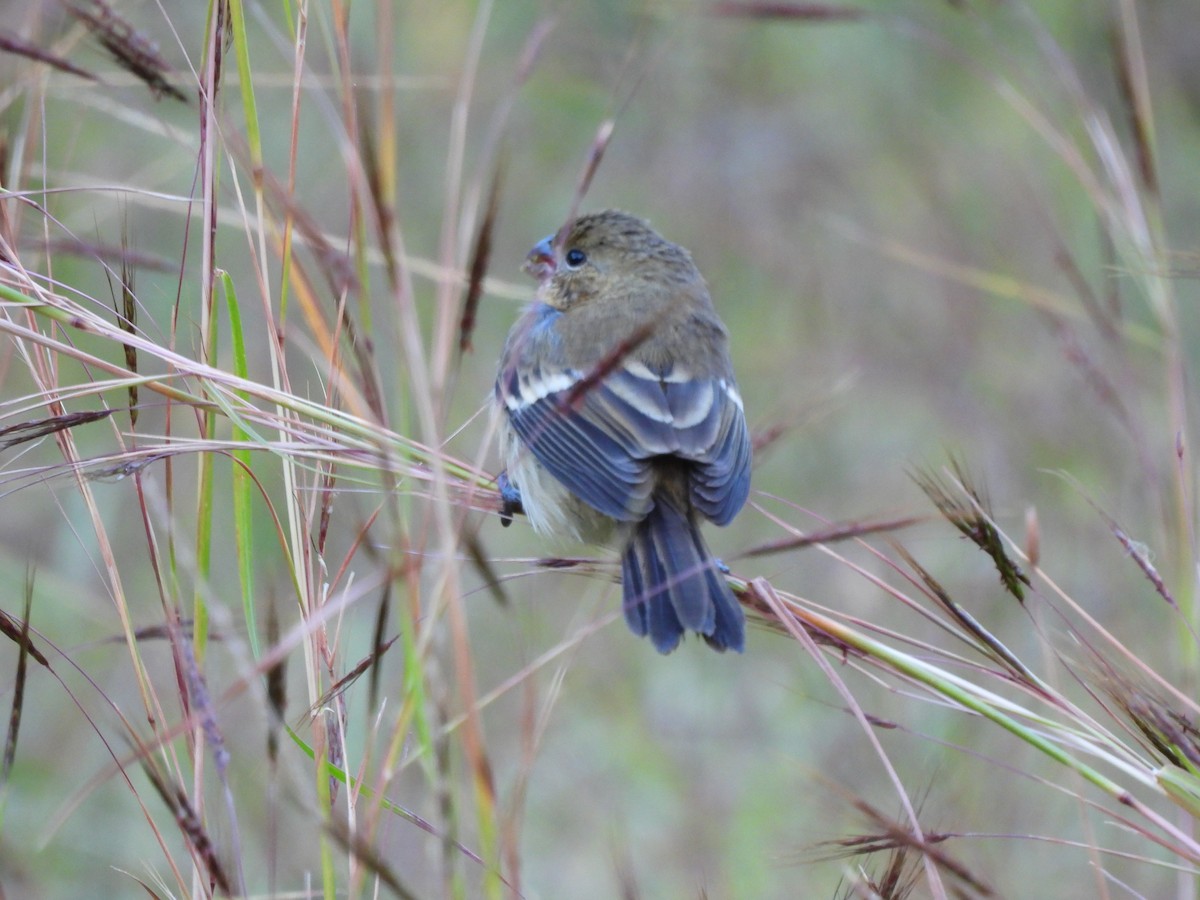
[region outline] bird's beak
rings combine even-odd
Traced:
[[[525,260],[522,269],[531,276],[540,284],[547,282],[553,275],[557,266],[553,244],[554,236],[550,235],[542,240],[530,251]]]

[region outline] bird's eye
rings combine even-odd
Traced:
[[[578,268],[584,264],[587,260],[587,256],[585,252],[577,248],[571,248],[565,255],[565,262],[571,268]]]

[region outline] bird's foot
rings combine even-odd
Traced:
[[[512,523],[514,514],[524,514],[524,510],[520,491],[509,479],[506,471],[502,471],[496,478],[496,483],[501,499],[501,506],[499,513],[502,526],[507,527]]]

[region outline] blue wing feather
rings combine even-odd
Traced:
[[[547,366],[544,362],[521,378],[516,365],[504,368],[497,382],[497,392],[519,437],[538,461],[569,490],[598,511],[619,521],[636,521],[644,517],[653,503],[654,476],[652,459],[671,455],[694,463],[690,471],[692,504],[707,518],[722,525],[731,521],[748,497],[750,470],[750,441],[740,403],[724,379],[663,380],[642,364],[623,366],[571,403],[571,390],[586,374]],[[545,339],[547,332],[536,326],[531,339]]]
[[[748,498],[750,486],[751,440],[741,409],[729,399],[719,434],[719,440],[703,458],[699,460],[691,475],[691,501],[705,516],[718,525],[728,524],[740,510]]]
[[[566,391],[561,395],[551,395],[510,413],[511,424],[535,458],[574,494],[600,512],[620,521],[633,521],[642,514],[651,487],[648,461],[635,459],[616,434],[589,420],[583,414],[564,407]]]

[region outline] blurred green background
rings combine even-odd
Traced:
[[[1113,48],[1122,10],[1135,14],[1149,74],[1164,231],[1185,359],[1195,354],[1200,203],[1200,19],[1194,2],[862,3],[858,22],[787,21],[713,15],[709,3],[497,2],[481,27],[477,4],[428,0],[395,4],[391,41],[396,94],[398,217],[407,252],[418,261],[438,260],[454,103],[475,27],[484,31],[467,121],[462,186],[473,203],[497,161],[491,123],[512,94],[522,47],[547,16],[555,23],[512,109],[489,290],[452,392],[450,454],[477,459],[498,348],[531,288],[517,270],[529,247],[563,221],[600,122],[615,115],[615,133],[582,208],[625,207],[692,252],[732,333],[733,356],[753,429],[786,429],[758,457],[751,508],[708,540],[737,573],[918,639],[946,638],[846,564],[814,548],[742,560],[739,551],[787,536],[771,515],[800,529],[932,511],[909,474],[958,454],[988,490],[1000,525],[1019,539],[1035,507],[1044,570],[1143,659],[1186,686],[1191,678],[1172,617],[1066,473],[1168,566],[1163,573],[1185,595],[1195,574],[1189,537],[1172,532],[1171,474],[1177,464],[1158,326],[1136,273],[1110,251],[1096,203],[1038,123],[1057,129],[1097,172],[1086,112],[1108,118],[1127,160],[1137,157]],[[500,608],[470,572],[469,616],[479,693],[485,694],[591,621],[610,621],[485,710],[484,729],[502,803],[520,787],[528,720],[557,689],[528,778],[520,845],[525,897],[831,897],[857,861],[819,859],[818,843],[871,830],[850,796],[900,819],[898,799],[866,737],[813,662],[790,638],[752,627],[745,656],[718,656],[693,640],[667,658],[625,632],[613,584],[576,573],[533,570],[527,558],[580,549],[544,546],[521,521],[505,531],[489,516],[479,532],[512,600]],[[28,264],[41,259],[47,237],[130,245],[169,264],[137,275],[143,329],[166,342],[179,293],[178,345],[195,354],[199,215],[178,199],[195,193],[198,105],[153,100],[52,4],[0,2],[4,25],[105,76],[94,84],[0,55],[0,129],[7,151],[4,187],[61,189],[35,197],[47,213],[6,201]],[[1079,841],[1170,859],[1054,788],[1063,774],[1006,733],[841,667],[864,710],[898,727],[876,732],[930,829],[971,835],[944,846],[1002,897],[1076,896],[1097,884],[1088,852],[1059,842]],[[0,878],[9,897],[129,896],[162,858],[128,788],[117,778],[87,787],[111,757],[59,685],[34,677],[3,815]],[[18,614],[27,570],[37,570],[33,624],[124,708],[138,702],[86,513],[69,478],[23,480],[24,468],[56,461],[53,442],[5,452],[0,547],[5,610]],[[272,850],[261,707],[243,698],[224,707],[247,873],[260,892],[269,856],[290,891],[314,868],[315,825],[299,813],[313,788],[305,759],[291,760]],[[329,8],[311,5],[295,202],[344,248],[349,219],[346,139],[340,122]],[[931,519],[897,537],[966,606],[1032,664],[1071,650],[1050,607],[1021,608],[1002,591],[992,567],[945,523]],[[280,4],[247,5],[266,169],[285,179],[292,105],[292,50]],[[240,208],[251,183],[236,149],[222,176],[218,262],[238,286],[250,335],[263,328]],[[162,620],[128,481],[94,484],[143,622]],[[185,78],[202,63],[204,4],[117,4]],[[380,836],[383,855],[423,897],[442,891],[433,838],[397,819]],[[361,2],[350,12],[351,54],[362,96],[378,89],[379,11]],[[108,303],[110,283],[94,260],[62,253],[49,272],[59,283]],[[1178,876],[1165,868],[1109,857],[1106,870],[1141,896],[1167,896]],[[388,297],[371,298],[383,384],[403,379]],[[1081,304],[1079,280],[1150,340],[1108,340]],[[345,670],[369,651],[374,605],[349,609],[340,639]],[[436,822],[439,798],[413,770],[392,791],[395,801]],[[7,339],[0,386],[11,413],[34,388]],[[351,752],[372,745],[365,687],[348,692]],[[263,598],[287,599],[287,568],[267,555],[256,573]],[[954,266],[1012,280],[1027,296],[1001,296],[955,277]],[[236,88],[222,95],[222,148],[234,148],[243,120]],[[436,289],[418,263],[417,296],[425,324],[432,320]],[[883,578],[887,567],[860,546],[835,547]],[[15,648],[0,646],[0,685],[10,701]],[[90,712],[112,720],[78,673],[68,674]],[[92,424],[81,445],[111,449],[113,429]],[[211,594],[236,609],[233,565]],[[1049,313],[1028,299],[1030,287],[1055,295],[1064,313]],[[289,350],[301,361],[311,352],[296,314]],[[337,502],[365,514],[376,500],[350,490]],[[322,373],[313,366],[297,393],[319,397]],[[161,404],[149,403],[140,429],[162,430]],[[291,670],[297,718],[305,706],[299,666]],[[399,691],[400,663],[387,659],[383,682]],[[151,504],[163,504],[163,486],[150,469]],[[147,650],[171,679],[169,653]]]

